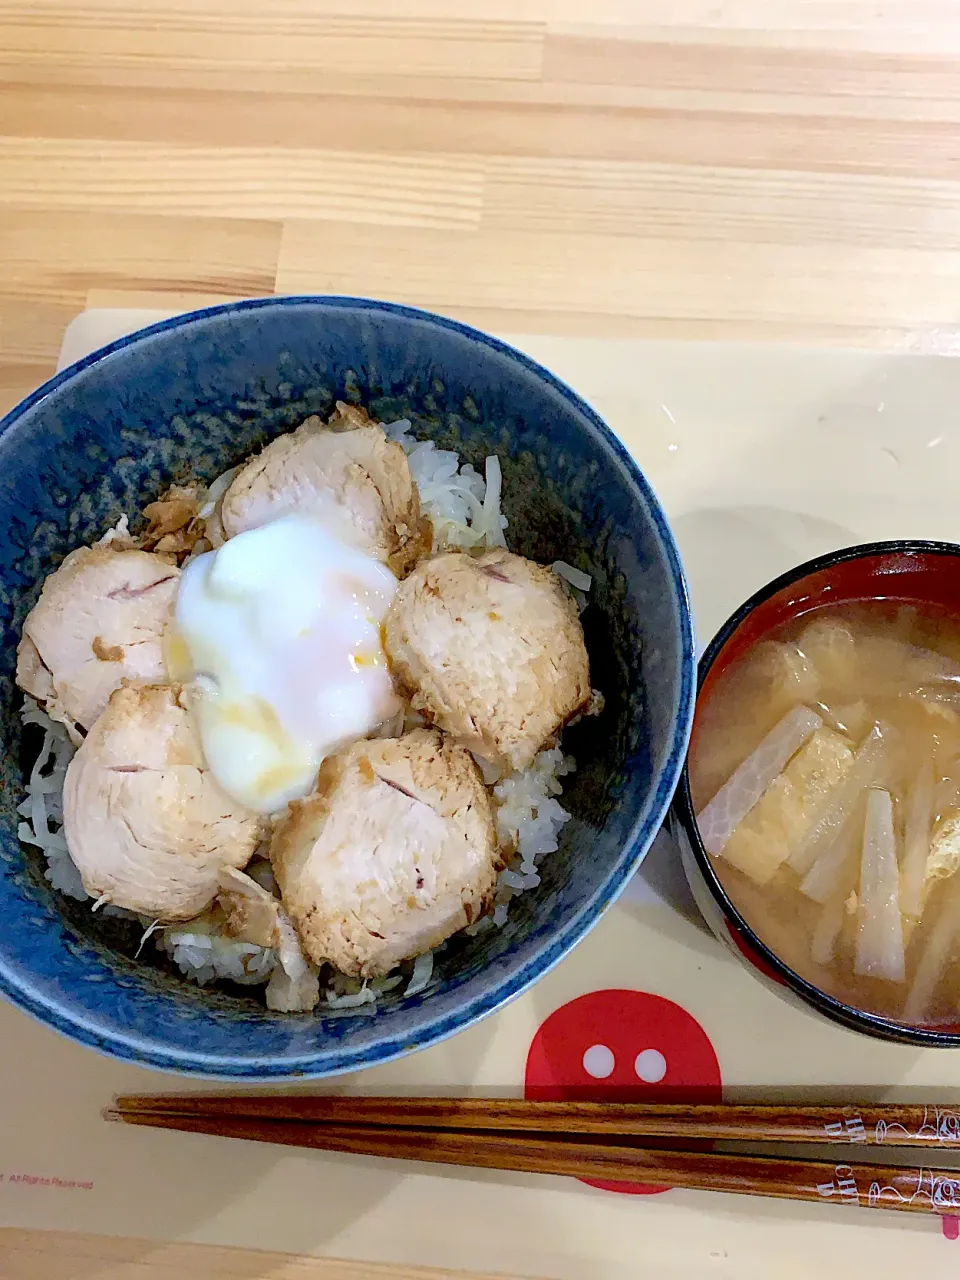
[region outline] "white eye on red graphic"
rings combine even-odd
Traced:
[[[697,1021],[676,1003],[652,994],[628,990],[604,990],[581,996],[552,1013],[538,1029],[528,1052],[525,1076],[525,1097],[547,1100],[675,1101],[710,1102],[721,1100],[721,1077],[718,1060],[708,1037]],[[665,1188],[632,1183],[586,1180],[593,1187],[630,1194],[661,1193]]]

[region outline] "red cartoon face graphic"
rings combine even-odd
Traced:
[[[721,1079],[717,1057],[707,1036],[697,1021],[677,1004],[656,995],[628,990],[605,990],[581,996],[552,1013],[540,1027],[531,1044],[526,1063],[525,1092],[526,1098],[624,1101],[659,1100],[720,1101]],[[617,1182],[590,1181],[590,1186],[631,1194],[648,1194],[665,1190],[657,1187]]]

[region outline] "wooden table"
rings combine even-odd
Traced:
[[[949,0],[416,0],[0,0],[0,411],[52,373],[65,323],[86,305],[178,305],[274,292],[331,291],[382,295],[513,331],[823,342],[952,352],[957,348],[960,296],[960,4]],[[11,1280],[128,1280],[142,1276],[413,1280],[441,1273],[14,1231],[0,1234],[0,1272]]]
[[[366,293],[404,300],[510,330],[760,338],[954,350],[960,300],[960,5],[947,0],[411,0],[0,0],[0,398],[6,406],[51,372],[65,322],[86,304],[161,294],[216,298],[306,290]]]

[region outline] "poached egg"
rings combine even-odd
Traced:
[[[184,567],[172,627],[167,639],[167,663],[170,679],[191,684],[204,754],[215,777],[227,794],[259,812],[270,813],[311,792],[323,758],[348,742],[366,736],[400,711],[382,644],[381,627],[398,585],[389,568],[343,541],[313,517],[293,513],[232,538],[220,548],[198,557]]]

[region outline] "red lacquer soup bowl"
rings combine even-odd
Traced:
[[[918,613],[954,619],[960,631],[960,545],[921,541],[892,541],[860,545],[825,555],[786,573],[755,594],[730,617],[711,642],[699,663],[697,708],[704,707],[718,678],[757,644],[778,634],[787,625],[825,606],[887,601],[892,607],[915,606]],[[763,921],[746,919],[725,888],[714,857],[707,851],[697,826],[687,759],[669,822],[679,845],[686,875],[701,911],[717,938],[763,982],[792,1002],[873,1037],[927,1046],[960,1047],[960,1010],[955,1023],[938,1021],[936,1025],[919,1025],[860,1009],[821,989],[796,972],[763,941]],[[695,718],[692,751],[697,739]]]

